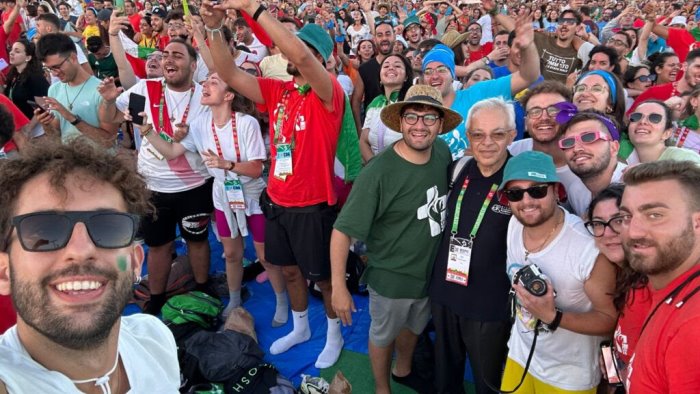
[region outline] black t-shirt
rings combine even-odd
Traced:
[[[506,270],[507,229],[511,216],[510,208],[499,203],[495,195],[489,205],[475,237],[472,252],[467,286],[445,281],[451,230],[457,199],[467,174],[470,180],[462,201],[457,237],[468,238],[486,197],[493,184],[501,185],[505,165],[492,176],[485,178],[480,171],[475,160],[470,160],[456,180],[448,200],[448,211],[446,225],[433,269],[429,292],[432,301],[449,308],[454,313],[466,319],[481,321],[503,321],[508,320],[507,302],[510,285]]]
[[[367,108],[373,99],[377,97],[378,95],[383,94],[380,84],[380,65],[375,57],[360,65],[359,71],[364,87],[364,107]]]
[[[19,83],[9,82],[7,91],[8,96],[24,115],[31,119],[33,116],[33,108],[28,104],[27,100],[35,101],[35,96],[43,97],[47,95],[50,84],[42,74],[29,74],[25,80]]]

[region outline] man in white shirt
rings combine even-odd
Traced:
[[[0,213],[0,294],[12,296],[17,313],[17,324],[0,337],[0,392],[52,392],[73,393],[102,391],[115,393],[138,392],[177,393],[180,379],[175,342],[168,328],[153,316],[139,315],[121,318],[121,313],[131,297],[133,283],[138,280],[144,256],[143,248],[134,241],[139,216],[148,210],[148,195],[143,181],[121,161],[81,139],[66,145],[44,143],[5,163],[0,170],[0,202],[4,208]]]

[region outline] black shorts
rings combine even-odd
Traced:
[[[168,193],[152,192],[151,201],[156,209],[155,221],[153,215],[145,216],[141,223],[145,243],[149,246],[161,246],[173,241],[176,237],[175,225],[179,226],[180,234],[184,240],[196,242],[208,240],[208,227],[213,210],[212,191],[213,180],[209,179],[202,185],[190,190],[174,193]]]
[[[298,265],[302,273],[306,279],[316,282],[330,279],[330,237],[337,214],[335,206],[329,206],[325,203],[312,206],[299,208],[287,208],[276,206],[276,213],[273,218],[266,218],[265,227],[265,252],[266,260],[275,265],[282,266]]]

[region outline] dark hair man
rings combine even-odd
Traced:
[[[141,178],[122,162],[82,140],[76,140],[67,145],[39,144],[0,167],[0,203],[5,208],[0,213],[0,294],[11,295],[18,315],[17,324],[0,337],[0,392],[115,392],[177,392],[180,382],[175,341],[167,327],[156,318],[141,314],[122,318],[121,313],[131,297],[133,283],[138,281],[144,256],[143,248],[134,241],[139,216],[148,210],[148,193]]]

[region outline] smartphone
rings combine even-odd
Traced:
[[[9,65],[5,59],[0,58],[0,71],[1,71],[9,67]]]
[[[34,101],[30,100],[27,100],[27,102],[32,108],[33,109],[38,109],[42,112],[46,112],[46,109]]]
[[[612,385],[622,385],[622,381],[619,375],[618,369],[614,357],[612,348],[610,342],[605,342],[601,344],[601,351],[603,358],[605,375],[605,379]]]
[[[145,111],[145,96],[134,93],[131,93],[129,97],[129,103],[128,107],[130,116],[132,117],[132,123],[139,125],[143,125],[143,117],[138,114]]]

